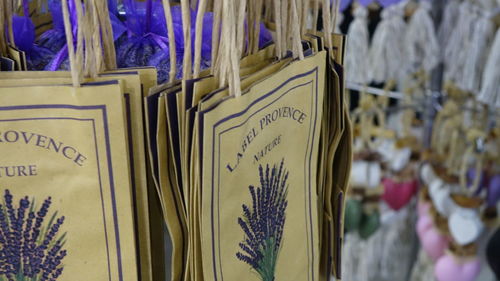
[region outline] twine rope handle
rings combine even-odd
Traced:
[[[171,6],[169,0],[162,0],[164,12],[166,20],[167,29],[169,42],[170,72],[169,70],[169,82],[173,82],[175,80],[177,71],[177,66],[176,45],[176,41],[174,33],[174,28],[172,15]]]
[[[237,30],[237,23],[240,19],[237,19],[237,14],[235,10],[235,0],[226,0],[224,1],[229,2],[228,9],[231,12],[228,16],[227,24],[230,24],[230,34],[231,32],[230,41],[230,45],[229,52],[230,56],[229,61],[230,61],[229,84],[230,93],[237,98],[241,96],[242,92],[241,91],[240,68],[240,54],[238,53],[237,38],[237,32],[244,32],[244,30]],[[241,2],[245,2],[247,0],[240,0],[240,6],[245,5]],[[244,16],[245,12],[240,15]]]
[[[194,78],[198,78],[199,77],[201,66],[200,68],[201,62],[201,47],[202,43],[203,25],[204,15],[206,8],[207,4],[207,0],[199,0],[195,26],[195,41],[194,64]]]
[[[301,28],[301,36],[305,36],[305,35],[307,32],[307,27],[309,15],[310,4],[310,0],[302,0],[302,9]]]
[[[282,29],[281,22],[282,18],[281,13],[281,9],[280,0],[275,0],[273,1],[274,5],[274,14],[276,29],[275,43],[276,47],[275,52],[276,50],[276,55],[280,60],[282,57],[283,49],[287,47],[282,46]]]
[[[331,50],[331,49],[333,45],[331,35],[331,30],[332,26],[331,25],[330,4],[330,0],[323,0],[322,15],[323,13],[323,31],[325,40],[325,44],[327,48]]]
[[[218,77],[219,83],[219,87],[224,87],[227,83],[229,65],[229,56],[230,58],[229,49],[229,43],[231,34],[230,27],[227,23],[227,15],[228,7],[224,6],[227,5],[224,0],[216,0],[216,5],[219,3],[221,11],[220,15],[220,19],[221,39],[219,43],[217,55],[215,64],[214,75]]]
[[[98,51],[95,51],[94,53],[95,43],[93,34],[92,29],[96,27],[93,21],[93,11],[92,3],[88,0],[84,0],[83,4],[86,8],[83,15],[83,24],[78,26],[78,30],[82,30],[85,44],[83,60],[83,75],[93,77],[93,78],[97,76],[97,67],[95,57],[97,55],[102,57],[102,52],[100,55]]]
[[[301,29],[300,22],[300,21],[298,17],[298,13],[297,8],[298,8],[297,3],[298,0],[291,0],[292,17],[293,17],[292,21],[291,22],[293,34],[292,38],[294,46],[293,51],[294,49],[294,58],[299,58],[299,60],[304,60],[304,54],[302,46],[301,36],[300,27]]]
[[[105,69],[109,70],[117,68],[116,51],[114,41],[113,31],[111,21],[109,16],[110,10],[109,12],[108,1],[98,0],[93,0],[97,15],[100,28],[100,33],[102,38],[102,42],[104,58]],[[98,30],[95,32],[99,32]]]
[[[247,21],[249,25],[251,24],[253,25],[251,30],[253,30],[253,34],[249,34],[250,38],[249,42],[251,42],[250,51],[251,54],[254,54],[258,52],[259,48],[259,39],[261,31],[260,26],[260,22],[262,17],[263,5],[263,0],[254,0],[255,9],[251,20],[249,18]]]
[[[229,86],[229,93],[236,97],[241,97],[241,90],[239,72],[239,64],[240,58],[238,52],[236,28],[237,22],[236,16],[238,15],[235,9],[235,5],[234,0],[221,0],[222,8],[221,40],[215,66],[214,74],[218,78],[220,87]],[[238,0],[242,2],[247,0]],[[241,2],[240,5],[244,5]]]
[[[71,73],[73,85],[75,87],[79,87],[81,84],[82,73],[83,51],[83,33],[81,28],[78,29],[77,36],[77,44],[76,51],[73,43],[74,41],[69,13],[68,0],[62,0],[62,7],[64,26],[66,36],[70,66]],[[76,1],[72,3],[74,3],[77,13],[77,20],[79,27],[81,25],[83,18],[82,6],[80,1]]]
[[[331,32],[333,33],[335,32],[335,28],[337,25],[338,16],[340,7],[340,0],[333,0],[333,2],[331,6],[331,14],[333,18],[331,26]]]
[[[222,50],[224,50],[223,59],[221,59],[222,65],[222,69],[220,82],[227,80],[230,94],[238,98],[241,96],[241,89],[239,73],[239,64],[240,58],[237,52],[236,33],[236,26],[237,18],[236,20],[235,1],[233,0],[223,0],[222,30],[224,35],[223,46]],[[242,2],[247,0],[238,0]]]
[[[236,41],[238,53],[238,57],[242,57],[246,55],[245,47],[246,41],[245,43],[246,35],[247,33],[249,38],[249,36],[248,32],[245,32],[245,13],[247,9],[247,1],[241,1],[239,2],[237,18],[238,19],[237,26],[237,36]],[[246,21],[250,22],[250,19]]]
[[[189,0],[181,0],[182,22],[183,27],[184,45],[185,46],[184,50],[183,73],[183,79],[189,79],[192,74],[192,54],[191,45],[192,41],[190,29],[191,29],[191,25],[190,6]]]
[[[221,15],[222,5],[221,7],[222,2],[221,1],[223,0],[214,0],[213,9],[213,17],[212,40],[212,46],[211,59],[212,63],[211,74],[216,75],[217,77],[218,69],[216,61],[218,60],[218,57],[220,40]]]
[[[288,26],[288,18],[289,20],[288,13],[288,5],[290,0],[281,0],[281,39],[282,46],[281,53],[281,57],[285,57],[288,49],[289,49],[289,45],[288,44],[289,42],[288,37],[289,33]]]
[[[312,0],[314,1],[313,10],[313,16],[312,21],[313,19],[312,26],[312,31],[316,33],[317,32],[318,24],[319,10],[320,0]]]

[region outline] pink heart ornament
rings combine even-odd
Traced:
[[[417,185],[416,181],[407,182],[403,183],[398,183],[390,179],[384,179],[382,182],[384,186],[384,193],[382,198],[388,205],[392,210],[398,211],[409,203],[416,191]]]
[[[471,260],[463,261],[456,258],[449,254],[446,254],[439,259],[436,264],[434,273],[437,280],[440,281],[474,281],[480,273],[481,268],[481,264],[478,258],[475,258]]]
[[[418,218],[416,225],[416,230],[420,241],[422,241],[423,235],[427,230],[433,227],[433,222],[430,216],[428,215],[423,215]]]
[[[445,250],[448,246],[448,242],[449,242],[447,237],[439,233],[435,227],[431,227],[423,232],[421,242],[424,250],[432,260],[436,261],[442,256],[444,255]]]

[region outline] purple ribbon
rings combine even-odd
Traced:
[[[68,52],[68,48],[67,43],[56,55],[50,63],[46,66],[46,70],[50,71],[54,71],[58,70],[64,59],[68,57],[69,53]]]
[[[168,44],[169,42],[167,37],[161,36],[154,33],[149,33],[144,36],[145,37],[146,37],[150,36],[163,51],[167,54],[169,54],[169,48]]]

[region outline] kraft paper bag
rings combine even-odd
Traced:
[[[203,280],[203,276],[202,259],[203,255],[201,249],[200,225],[201,221],[200,212],[201,198],[199,186],[199,158],[197,154],[198,138],[197,133],[198,129],[197,124],[197,114],[201,105],[200,102],[209,94],[215,101],[228,95],[226,91],[220,96],[213,97],[213,91],[219,86],[216,78],[212,77],[203,77],[199,79],[194,79],[186,81],[187,89],[187,98],[192,101],[191,105],[193,106],[186,111],[185,138],[185,158],[188,163],[185,163],[189,172],[187,180],[187,184],[189,192],[188,208],[190,255],[190,273],[191,280]],[[242,59],[240,67],[241,73],[245,75],[248,79],[257,71],[266,67],[274,61],[271,57],[274,50],[274,46],[270,46],[252,55],[250,55]],[[256,63],[254,65],[246,67],[253,59]],[[260,57],[264,60],[260,62],[255,61]]]
[[[349,185],[349,178],[352,161],[352,140],[353,136],[351,123],[349,115],[349,108],[347,103],[345,87],[345,80],[343,67],[343,63],[345,51],[345,36],[334,34],[332,38],[333,44],[333,48],[335,59],[332,63],[333,68],[339,77],[339,87],[340,106],[343,112],[340,121],[342,136],[338,145],[335,151],[333,181],[335,183],[332,201],[332,205],[334,208],[335,228],[334,251],[334,267],[333,271],[337,279],[341,279],[341,259],[344,231],[343,220],[345,204],[345,196],[347,193]]]
[[[317,280],[319,273],[319,239],[317,215],[317,186],[316,182],[317,160],[324,88],[326,57],[324,51],[303,61],[295,62],[264,80],[254,84],[242,97],[226,99],[201,115],[200,123],[202,127],[203,143],[201,147],[202,167],[202,241],[204,280]]]
[[[178,84],[163,85],[152,89],[150,95],[145,99],[146,103],[149,151],[151,156],[152,163],[151,164],[156,186],[158,196],[161,202],[163,217],[167,227],[168,236],[172,248],[167,250],[166,268],[164,269],[168,274],[168,280],[181,280],[185,271],[187,250],[187,230],[186,228],[184,208],[174,167],[174,157],[171,151],[171,144],[169,133],[166,97],[168,93],[179,92],[181,86]]]
[[[317,38],[318,48],[325,48],[329,53],[327,61],[326,89],[320,147],[320,151],[319,155],[320,159],[318,171],[318,194],[319,198],[318,203],[318,213],[320,224],[319,228],[322,235],[320,247],[321,253],[320,280],[330,280],[331,275],[337,276],[341,275],[339,266],[341,257],[338,253],[337,248],[341,247],[341,236],[343,232],[341,222],[342,218],[341,212],[343,209],[343,195],[347,187],[347,183],[338,183],[334,175],[338,166],[345,170],[350,167],[350,160],[339,160],[335,157],[339,149],[343,149],[340,145],[342,137],[345,133],[344,124],[344,93],[343,70],[342,68],[344,43],[343,36],[335,34],[331,36],[332,46],[328,47],[324,46],[324,34],[319,32],[309,34],[308,38]]]
[[[349,184],[349,175],[351,170],[352,156],[352,142],[353,137],[348,108],[345,105],[344,112],[345,110],[344,116],[345,124],[344,131],[335,156],[335,160],[334,171],[336,171],[334,176],[335,188],[334,196],[332,198],[332,202],[336,202],[334,209],[334,216],[336,220],[336,224],[335,229],[336,229],[334,247],[334,267],[335,265],[334,271],[336,274],[337,279],[341,280],[341,257],[344,233],[343,231],[344,227],[344,221],[345,197],[347,193],[347,188]]]
[[[157,135],[160,178],[160,184],[164,198],[165,206],[165,210],[167,217],[167,223],[172,242],[171,275],[172,280],[181,280],[185,271],[187,256],[187,229],[185,219],[186,216],[179,188],[180,187],[171,182],[175,177],[173,155],[169,153],[170,145],[170,138],[168,138],[167,125],[166,95],[162,94],[159,99],[158,106],[158,124]]]
[[[127,128],[128,150],[132,179],[132,197],[134,204],[134,221],[137,223],[135,228],[137,237],[136,241],[139,251],[139,255],[138,259],[140,262],[139,270],[141,273],[142,280],[151,280],[151,248],[148,199],[148,194],[146,171],[145,151],[142,104],[142,86],[140,77],[138,72],[122,72],[118,74],[114,73],[103,74],[96,78],[92,79],[87,79],[87,81],[104,81],[120,79],[124,80],[125,117]],[[28,79],[6,79],[0,80],[0,87],[10,87],[18,85],[48,85],[67,84],[71,83],[71,78],[50,78]],[[71,74],[67,72],[68,76]]]
[[[168,148],[169,162],[169,178],[173,189],[174,203],[177,209],[176,216],[182,228],[182,235],[173,238],[182,250],[177,256],[173,251],[173,265],[182,266],[183,271],[180,272],[188,275],[190,267],[188,257],[190,250],[190,246],[188,242],[188,218],[187,199],[189,195],[187,188],[183,184],[182,177],[181,148],[181,136],[179,116],[179,111],[181,106],[180,101],[180,96],[182,93],[182,88],[173,88],[162,93],[163,100],[159,102],[165,105],[165,113],[162,117],[159,113],[159,117],[165,119],[167,124],[166,133]]]
[[[335,234],[337,230],[335,227],[334,209],[331,198],[334,192],[334,183],[332,177],[335,153],[342,134],[340,121],[340,117],[343,112],[339,96],[339,77],[333,68],[329,56],[327,64],[326,92],[323,106],[324,106],[321,140],[321,145],[320,155],[321,159],[319,172],[322,176],[318,178],[320,188],[318,190],[322,200],[319,203],[319,215],[323,224],[319,227],[322,232],[321,247],[322,252],[321,259],[321,270],[322,280],[330,280],[332,264],[334,261],[333,256],[333,242]]]
[[[122,85],[117,81],[108,81],[75,88],[71,86],[41,86],[2,88],[0,95],[0,152],[3,157],[0,179],[0,184],[4,199],[2,206],[2,235],[9,233],[10,237],[4,245],[14,255],[9,262],[8,271],[1,277],[12,280],[15,275],[25,278],[40,278],[45,275],[58,280],[74,280],[76,275],[91,280],[138,280],[137,269],[129,163],[126,133],[125,110]]]

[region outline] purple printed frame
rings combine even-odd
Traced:
[[[121,255],[121,250],[118,219],[116,202],[114,177],[112,165],[111,153],[111,149],[107,111],[106,105],[83,106],[79,106],[63,104],[47,104],[45,105],[34,105],[12,106],[1,106],[0,111],[17,110],[48,109],[62,109],[85,110],[96,110],[101,111],[104,125],[103,129],[106,143],[106,153],[109,177],[110,183],[113,218],[115,234],[117,253],[118,275],[119,281],[123,281],[123,275]],[[96,152],[96,157],[98,169],[99,181],[101,197],[101,202],[103,210],[104,228],[106,239],[106,248],[108,259],[108,276],[110,281],[112,280],[111,276],[110,259],[106,221],[104,205],[100,163],[99,158],[99,153],[97,145],[97,141],[95,119],[89,118],[53,117],[40,117],[37,118],[2,119],[0,122],[31,121],[38,120],[68,120],[92,122]]]
[[[261,101],[271,96],[286,85],[292,81],[315,73],[315,79],[316,84],[313,88],[314,96],[314,101],[311,105],[311,111],[316,113],[318,108],[318,66],[311,70],[290,78],[274,89],[254,101],[243,110],[222,119],[214,124],[212,128],[212,133],[213,137],[212,144],[212,161],[211,168],[212,172],[211,197],[211,212],[210,216],[211,222],[212,250],[212,256],[214,281],[218,280],[216,264],[215,234],[214,217],[214,205],[215,187],[214,178],[215,146],[216,128],[220,125],[228,121],[244,114],[251,108]],[[310,130],[305,158],[309,157],[309,167],[303,167],[309,170],[309,186],[306,200],[308,200],[309,212],[306,216],[309,215],[310,232],[308,234],[307,240],[311,241],[306,245],[314,245],[312,213],[312,196],[311,192],[312,179],[311,175],[312,171],[312,164],[311,162],[315,131],[317,124],[317,114],[315,114],[314,122],[310,120]],[[220,139],[221,135],[244,124],[254,115],[268,107],[295,89],[311,84],[312,87],[313,80],[293,87],[281,95],[265,106],[256,111],[240,124],[227,129],[218,134],[219,140],[219,152],[220,150]],[[314,247],[308,251],[308,255],[312,250],[312,257],[308,257],[311,262],[309,268],[314,268]],[[219,248],[217,250],[219,254],[219,271],[222,272],[222,264],[220,258],[220,235],[218,241]],[[218,203],[217,207],[218,225],[218,233],[220,233],[220,209]],[[314,270],[308,276],[308,281],[315,281]],[[220,190],[220,173],[218,176],[217,190]],[[220,168],[220,153],[217,161]],[[206,114],[210,109],[202,113],[202,115]],[[305,183],[304,188],[307,189],[307,183]],[[223,281],[223,277],[220,273],[221,281]],[[216,200],[219,204],[220,199]],[[219,196],[219,191],[216,195]]]

